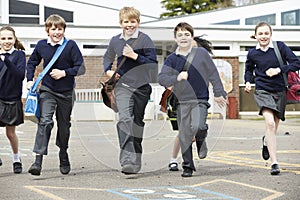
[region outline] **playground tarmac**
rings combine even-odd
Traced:
[[[208,145],[209,149],[208,156],[204,159],[198,159],[195,147],[194,155],[197,171],[193,173],[193,177],[187,178],[181,178],[181,165],[179,171],[175,172],[168,171],[168,165],[176,132],[172,131],[169,121],[159,120],[152,120],[146,121],[144,142],[143,165],[140,173],[133,175],[125,175],[121,173],[118,158],[119,151],[115,121],[72,121],[71,134],[69,148],[69,154],[72,167],[70,174],[62,175],[59,171],[58,149],[55,145],[56,128],[54,127],[49,145],[49,153],[44,159],[42,172],[41,176],[32,176],[27,171],[34,159],[32,152],[35,136],[36,126],[33,122],[26,120],[24,124],[17,127],[20,149],[23,165],[23,174],[12,174],[12,163],[10,146],[3,129],[0,129],[0,154],[3,164],[0,168],[0,200],[24,199],[29,200],[77,200],[112,199],[123,200],[154,199],[158,200],[183,199],[232,199],[236,200],[241,199],[263,199],[267,200],[276,199],[285,199],[294,200],[299,199],[300,193],[300,122],[299,118],[289,118],[280,124],[277,139],[277,147],[278,157],[281,173],[277,176],[270,176],[270,161],[263,160],[261,156],[262,138],[264,131],[264,122],[260,119],[250,119],[230,120],[208,119],[209,128]]]

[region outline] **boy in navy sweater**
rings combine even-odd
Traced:
[[[117,77],[118,81],[115,90],[116,100],[119,112],[119,120],[117,127],[120,149],[121,149],[119,159],[122,169],[122,173],[127,174],[136,174],[141,168],[142,145],[144,125],[144,115],[146,106],[150,97],[152,89],[150,85],[151,77],[151,71],[157,69],[157,63],[156,52],[154,44],[150,37],[144,33],[140,32],[138,28],[140,21],[140,12],[132,7],[124,7],[119,12],[120,24],[123,29],[122,33],[115,36],[111,39],[103,60],[104,70],[110,78],[113,74],[112,65],[117,54],[117,64],[118,66],[125,56],[126,60],[117,73]],[[133,43],[137,40],[136,45],[132,47]]]
[[[56,145],[60,148],[59,154],[60,166],[59,164],[61,174],[68,174],[70,171],[70,164],[67,151],[70,134],[70,129],[71,125],[70,118],[74,102],[74,98],[75,76],[85,74],[85,68],[82,55],[75,41],[69,40],[61,54],[48,72],[42,80],[42,84],[39,90],[40,96],[39,102],[41,111],[41,116],[38,123],[38,129],[36,135],[33,152],[37,153],[35,161],[29,169],[29,173],[33,175],[40,175],[42,167],[42,163],[43,155],[48,155],[48,145],[54,123],[53,118],[54,112],[56,113],[57,127]],[[45,25],[46,31],[48,35],[48,39],[40,40],[37,44],[27,63],[27,89],[29,89],[33,84],[34,73],[37,67],[43,59],[43,68],[47,65],[53,56],[58,46],[62,44],[65,39],[64,36],[66,25],[65,21],[60,15],[52,15],[47,18]]]
[[[259,115],[263,116],[265,120],[265,128],[266,126],[265,136],[263,136],[263,142],[262,157],[267,161],[270,157],[272,162],[271,167],[271,175],[276,175],[280,173],[280,171],[276,155],[276,133],[278,129],[279,120],[285,121],[286,95],[286,89],[283,76],[283,73],[287,73],[290,71],[296,71],[300,69],[300,61],[290,48],[286,46],[283,42],[278,41],[277,45],[284,63],[286,65],[281,66],[276,56],[271,38],[272,34],[271,26],[265,22],[260,22],[255,28],[255,35],[251,37],[257,40],[258,43],[256,47],[248,51],[247,59],[245,65],[245,73],[244,77],[246,85],[245,90],[248,94],[251,90],[251,79],[252,81],[255,73],[255,91],[254,95],[256,103],[259,108]]]
[[[210,105],[208,102],[209,96],[208,86],[209,82],[212,84],[216,102],[221,106],[226,106],[226,97],[227,95],[224,89],[216,67],[207,51],[202,47],[194,49],[195,55],[188,70],[186,72],[184,68],[187,58],[192,50],[194,33],[193,27],[187,23],[184,22],[177,25],[174,30],[174,36],[178,47],[175,52],[174,52],[167,57],[160,73],[159,72],[158,80],[161,85],[168,88],[173,86],[173,91],[178,99],[179,103],[177,110],[177,119],[179,127],[179,138],[183,161],[182,166],[183,170],[182,177],[191,177],[193,172],[196,171],[193,160],[192,149],[192,141],[194,136],[196,139],[197,146],[199,149],[207,136],[208,125],[206,123],[207,116]]]

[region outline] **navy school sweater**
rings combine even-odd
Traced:
[[[300,61],[297,57],[292,51],[285,43],[278,41],[277,44],[282,58],[285,65],[281,67],[276,55],[274,49],[270,48],[265,52],[259,49],[253,48],[248,51],[247,58],[245,65],[245,72],[244,77],[245,83],[252,81],[255,75],[255,90],[265,90],[271,92],[280,92],[285,90],[285,86],[283,77],[283,73],[290,71],[295,71],[300,70]],[[268,77],[266,74],[266,70],[270,68],[275,68],[280,67],[282,73],[272,77]]]
[[[24,52],[20,50],[15,50],[9,55],[5,55],[4,63],[1,58],[0,61],[0,71],[3,70],[5,64],[7,68],[3,76],[0,80],[0,99],[6,101],[20,101],[22,96],[22,85],[25,75],[26,57]]]
[[[158,63],[156,55],[156,50],[153,42],[149,36],[141,32],[138,33],[142,35],[134,48],[134,52],[138,54],[137,61],[130,58],[127,58],[124,64],[123,64],[118,72],[121,77],[119,81],[125,84],[134,88],[138,88],[144,85],[149,83],[151,79],[151,70],[157,70],[158,66],[157,63]],[[105,72],[111,69],[116,56],[117,56],[117,64],[119,65],[124,56],[122,54],[123,49],[126,44],[132,45],[137,38],[131,38],[126,41],[122,38],[120,39],[121,34],[119,34],[113,37],[112,37],[110,41],[107,49],[103,59],[104,69]]]
[[[42,80],[42,85],[47,87],[56,92],[63,92],[72,90],[75,86],[75,76],[82,75],[85,73],[85,67],[83,58],[79,48],[74,40],[68,40],[68,41],[63,51],[51,68]],[[33,79],[36,68],[40,63],[43,59],[43,68],[45,68],[50,61],[59,45],[52,46],[47,43],[47,39],[43,39],[38,42],[36,46],[27,63],[27,73],[26,75],[27,81],[32,81]],[[58,80],[53,79],[50,75],[51,69],[57,69],[66,71],[66,76]]]
[[[185,101],[198,99],[203,100],[209,100],[209,95],[208,86],[210,81],[213,87],[214,96],[217,97],[222,96],[226,98],[226,93],[224,89],[216,67],[213,61],[207,51],[204,48],[200,47],[196,49],[196,53],[188,71],[188,77],[187,81],[183,80],[178,82],[177,79],[178,74],[183,70],[186,60],[188,56],[178,55],[174,52],[167,57],[165,61],[161,71],[158,76],[158,80],[161,85],[167,87],[174,86],[173,90],[179,101]]]

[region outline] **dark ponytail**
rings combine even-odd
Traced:
[[[17,37],[15,43],[14,47],[19,50],[25,50],[24,46],[23,45],[18,39]]]
[[[202,36],[195,36],[194,39],[197,43],[198,47],[200,47],[200,46],[204,48],[212,55],[213,55],[212,48],[213,50],[212,44],[211,42],[207,40],[202,38],[204,35],[200,35]]]

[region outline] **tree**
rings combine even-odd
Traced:
[[[165,9],[170,12],[161,13],[160,18],[177,16],[190,14],[200,12],[217,9],[220,8],[228,7],[232,6],[232,0],[162,0],[161,3]]]

